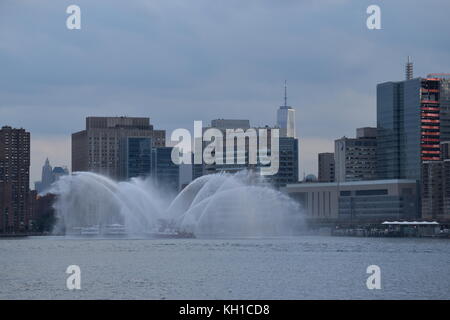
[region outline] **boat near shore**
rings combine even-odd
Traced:
[[[124,226],[119,224],[112,224],[101,227],[96,225],[83,227],[74,227],[64,233],[67,235],[72,236],[84,236],[88,237],[97,236],[123,236],[127,234]]]
[[[437,221],[386,221],[380,224],[367,227],[337,227],[331,231],[331,235],[336,236],[345,236],[368,237],[416,237],[439,238],[450,238],[450,233],[448,228],[440,225]]]
[[[84,227],[80,228],[80,235],[85,236],[96,236],[100,235],[100,228],[97,226],[91,226],[89,227]]]
[[[129,236],[131,237],[135,236],[139,237],[143,237],[151,239],[182,239],[195,238],[194,233],[170,228],[164,229],[154,230],[156,231],[134,234],[129,234],[127,231],[125,226],[121,224],[109,224],[111,225],[99,226],[96,225],[84,227],[74,227],[69,230],[65,232],[65,235],[71,236],[94,237],[120,237],[120,238]]]
[[[125,226],[120,224],[110,224],[112,225],[107,225],[103,228],[102,233],[102,235],[109,236],[126,236],[127,234],[127,232]]]
[[[174,230],[164,230],[166,231],[150,232],[146,233],[147,238],[164,239],[190,239],[195,238],[195,237],[194,233],[190,232]]]

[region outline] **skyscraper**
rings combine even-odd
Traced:
[[[8,126],[4,126],[0,131],[0,233],[25,232],[29,226],[29,217],[30,211],[28,207],[29,187],[30,151],[30,133],[22,129],[14,129]]]
[[[49,190],[52,184],[56,181],[62,176],[67,175],[69,174],[68,169],[65,167],[56,167],[52,168],[52,167],[48,158],[47,158],[42,169],[42,171],[41,180],[35,182],[35,189],[37,193],[38,194],[43,193]]]
[[[439,79],[440,84],[439,91],[439,107],[440,133],[441,137],[440,138],[441,142],[445,142],[450,141],[450,74],[429,74],[428,77],[435,78]]]
[[[47,190],[51,185],[54,181],[53,172],[53,170],[51,166],[48,158],[47,158],[43,167],[42,168],[41,184],[40,187],[42,190],[39,191],[39,192]]]
[[[400,178],[420,180],[421,176],[421,162],[426,161],[440,161],[440,142],[450,141],[450,91],[449,78],[441,74],[432,74],[424,78],[416,78],[404,81],[380,83],[377,87],[377,133],[378,137],[377,160],[377,174],[380,179],[395,179]]]
[[[296,137],[295,118],[295,111],[292,107],[287,105],[287,83],[285,80],[284,93],[284,105],[279,107],[277,114],[277,125],[280,130],[280,137],[289,137],[294,138]]]
[[[154,130],[149,118],[119,117],[88,117],[86,120],[86,129],[82,131],[72,134],[72,171],[91,171],[100,173],[116,179],[120,177],[120,165],[119,161],[120,147],[120,142],[127,137],[147,137],[152,139],[152,145],[156,147],[165,146],[165,130]]]

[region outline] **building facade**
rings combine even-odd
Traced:
[[[0,129],[0,233],[17,233],[26,232],[29,228],[29,220],[30,212],[28,204],[29,194],[30,142],[30,133],[22,129],[16,129],[6,126]]]
[[[318,181],[321,182],[334,182],[335,180],[335,166],[334,153],[319,153],[318,156]]]
[[[180,188],[180,166],[174,163],[171,156],[174,149],[173,147],[157,147],[152,149],[152,174],[155,179],[156,183],[163,188],[167,188],[174,191],[178,191]]]
[[[416,219],[419,217],[418,204],[418,188],[417,181],[413,180],[375,180],[371,181],[358,181],[338,183],[307,183],[291,184],[281,190],[285,192],[292,198],[300,203],[305,213],[307,220],[314,222],[337,223],[379,223],[386,220],[403,220]]]
[[[299,181],[299,143],[297,138],[291,137],[279,137],[279,168],[278,173],[272,176],[268,176],[268,180],[277,188],[283,187],[287,185],[287,184],[296,183]]]
[[[154,130],[149,118],[115,117],[88,117],[86,120],[86,129],[82,131],[72,134],[72,171],[90,171],[99,173],[116,179],[120,177],[120,161],[119,157],[120,151],[120,142],[127,137],[146,137],[152,139],[152,145],[155,147],[165,146],[165,130]]]
[[[449,150],[450,142],[441,143],[441,161],[423,161],[422,166],[421,195],[421,208],[422,218],[426,220],[436,220],[440,222],[450,222],[450,157]]]
[[[377,147],[376,128],[358,128],[356,138],[350,138],[344,137],[335,141],[335,151],[334,155],[335,167],[335,181],[341,182],[350,181],[372,180],[376,179],[376,153]]]
[[[152,165],[152,139],[145,137],[123,137],[120,143],[120,180],[126,180],[137,177],[146,177],[151,175]]]
[[[201,176],[220,172],[235,173],[244,169],[259,172],[262,166],[257,155],[256,163],[250,163],[250,138],[245,137],[243,150],[238,150],[238,143],[236,137],[227,135],[227,130],[231,130],[242,129],[244,132],[250,129],[256,131],[256,138],[253,142],[256,149],[259,145],[259,130],[263,129],[267,131],[267,142],[268,154],[271,154],[271,133],[274,128],[268,127],[254,128],[250,126],[250,120],[220,119],[211,121],[211,126],[203,128],[203,133],[212,128],[217,129],[223,134],[222,148],[223,152],[220,164],[216,162],[211,164],[206,163],[202,157],[202,164],[192,164],[192,177],[195,179]],[[288,183],[293,183],[298,182],[299,162],[299,146],[297,138],[289,137],[279,137],[278,143],[279,147],[278,153],[279,159],[279,165],[278,172],[271,176],[264,177],[276,187],[284,186]],[[232,145],[234,149],[233,155],[233,162],[226,158],[227,150],[227,145]],[[201,141],[203,150],[207,147],[210,142]],[[255,149],[257,154],[259,152]]]
[[[444,75],[432,74],[424,78],[416,78],[403,81],[382,83],[377,86],[377,138],[378,142],[377,153],[377,176],[381,179],[421,179],[421,164],[425,161],[440,161],[440,142],[450,141],[450,95],[449,78]]]
[[[446,171],[450,169],[450,161],[426,161],[422,163],[421,195],[421,204],[422,218],[427,219],[438,219],[438,217],[442,217],[444,212],[444,201],[445,197],[444,192],[444,178]]]
[[[140,177],[144,178],[151,177],[155,183],[162,187],[177,191],[179,190],[180,172],[180,166],[172,161],[172,153],[173,147],[153,147],[152,139],[144,137],[128,137],[123,139],[121,143],[120,160],[121,167],[120,174],[120,179],[123,180]]]

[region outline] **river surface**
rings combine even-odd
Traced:
[[[302,236],[287,238],[241,239],[80,239],[60,237],[32,237],[20,239],[0,239],[0,299],[450,299],[450,241],[445,239],[395,238],[360,238],[317,236]],[[81,290],[68,290],[66,286],[66,270],[69,265],[78,265],[81,270]],[[370,275],[365,272],[369,265],[378,265],[381,271],[381,289],[369,290],[365,283]]]

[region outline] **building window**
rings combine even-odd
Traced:
[[[388,190],[386,189],[376,189],[372,190],[358,190],[355,192],[356,196],[367,196],[382,195],[386,195],[388,194]]]

